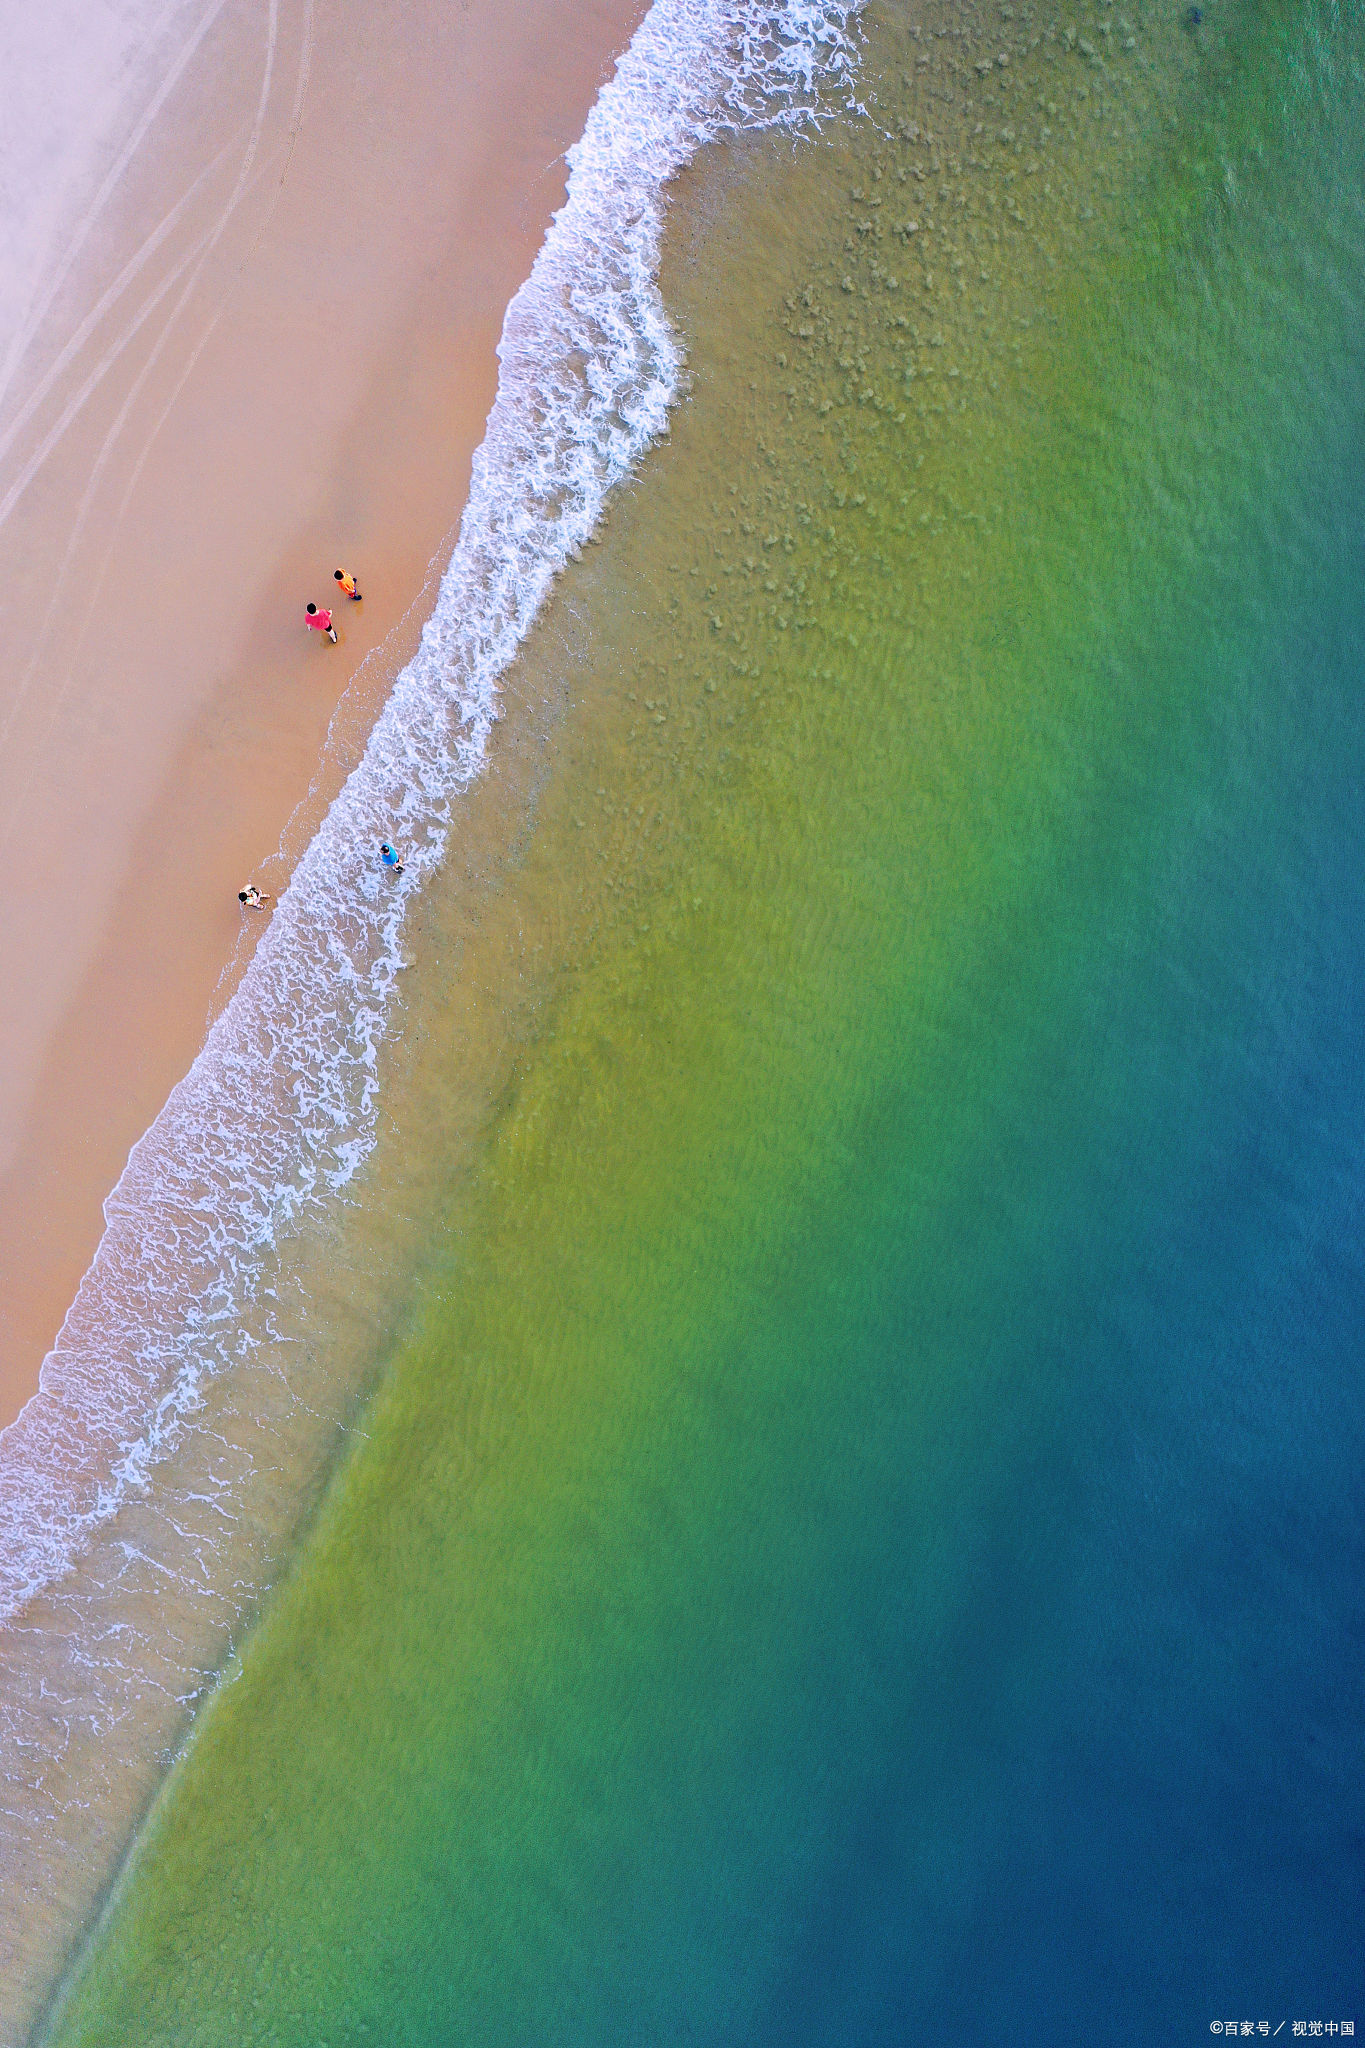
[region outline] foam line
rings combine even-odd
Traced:
[[[417,654],[398,679],[368,746],[300,863],[244,978],[187,1076],[135,1148],[105,1208],[106,1232],[42,1372],[39,1391],[0,1439],[0,1621],[72,1571],[92,1531],[154,1486],[156,1467],[193,1421],[205,1378],[237,1362],[241,1312],[255,1299],[262,1258],[310,1205],[330,1200],[353,1178],[373,1144],[379,1052],[402,967],[405,908],[444,851],[458,794],[480,773],[498,706],[498,685],[558,573],[598,524],[608,494],[661,431],[679,390],[681,351],[656,286],[666,184],[703,142],[729,129],[809,118],[852,65],[847,29],[858,0],[656,0],[570,154],[567,198],[503,324],[498,392],[477,457],[458,541]],[[375,871],[374,843],[387,835],[410,849],[401,883]]]

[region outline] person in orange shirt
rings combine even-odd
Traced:
[[[361,601],[362,595],[357,586],[356,580],[350,573],[338,568],[334,573],[334,578],[340,584],[341,588],[352,601]]]
[[[334,645],[338,638],[330,610],[319,610],[316,604],[309,602],[306,607],[306,623],[310,628],[326,634]]]

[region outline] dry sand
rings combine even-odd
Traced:
[[[506,303],[528,269],[563,190],[563,158],[645,0],[406,0],[402,6],[345,0],[228,1],[103,212],[0,416],[0,829],[7,882],[0,927],[0,1423],[25,1401],[103,1226],[101,1207],[132,1145],[190,1063],[258,928],[235,901],[245,880],[278,889],[416,638],[448,555],[496,378],[495,348]],[[338,563],[359,571],[364,605],[338,604],[339,646],[305,630],[304,601],[332,602]]]

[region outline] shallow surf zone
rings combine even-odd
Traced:
[[[499,713],[498,682],[560,569],[591,535],[610,491],[662,429],[681,388],[683,355],[656,285],[665,186],[702,143],[727,131],[814,119],[844,91],[853,66],[852,0],[660,0],[637,33],[571,154],[567,199],[504,323],[498,391],[454,554],[417,656],[399,677],[365,752],[285,891],[251,967],[191,1071],[134,1152],[106,1208],[106,1234],[43,1370],[40,1392],[0,1440],[0,1717],[7,1830],[0,2024],[13,2031],[50,1978],[195,1702],[269,1577],[356,1388],[334,1384],[294,1250],[336,1205],[365,1199],[355,1180],[376,1132],[380,1048],[395,1011],[408,906],[444,853]],[[398,882],[377,867],[376,842],[386,837],[404,847],[407,870]]]

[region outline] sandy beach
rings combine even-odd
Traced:
[[[259,929],[236,903],[242,883],[281,888],[419,632],[451,544],[495,383],[500,322],[563,193],[563,156],[643,9],[638,0],[599,0],[570,11],[548,0],[363,8],[349,0],[217,12],[108,198],[0,410],[0,830],[10,882],[0,918],[0,1422],[23,1405],[102,1230],[101,1206],[135,1141],[191,1061]],[[365,602],[339,606],[337,647],[305,629],[304,602],[332,603],[336,564],[357,570]]]

